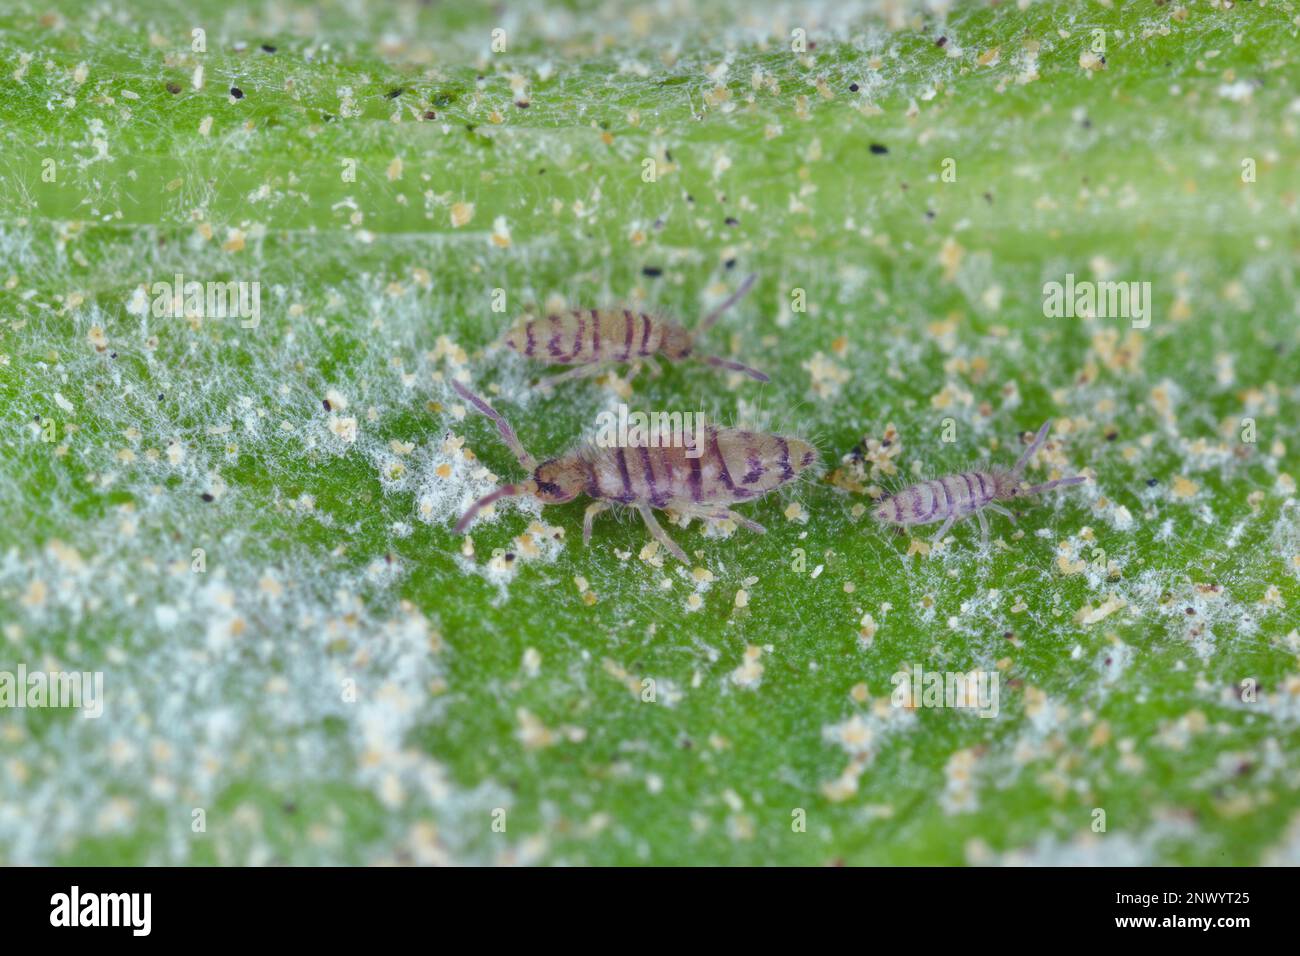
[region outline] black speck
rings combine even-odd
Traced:
[[[1118,436],[1117,432],[1112,430],[1105,435],[1105,439],[1108,441],[1113,441],[1117,440]]]
[[[160,402],[164,400],[164,393],[159,393],[156,399]]]
[[[327,112],[322,114],[322,119],[326,122],[331,122],[336,118],[331,114]]]
[[[885,145],[878,143],[872,143],[869,148],[872,154],[879,155],[888,154],[888,149]]]
[[[524,100],[520,100],[515,102],[516,107],[520,109],[526,109],[530,107],[530,102]]]
[[[665,157],[669,162],[673,161],[671,150],[665,148]]]
[[[727,217],[724,221],[727,226],[732,227],[738,226],[739,222],[736,218],[732,217]]]
[[[244,97],[244,93],[240,88],[232,86],[229,91],[231,96],[236,99],[241,99]]]
[[[688,203],[694,204],[695,201],[693,195],[687,193],[686,199]]]
[[[389,91],[386,95],[386,98],[390,99],[395,99],[404,93],[404,88],[399,87]]]
[[[324,410],[328,412],[332,410],[332,406],[328,399],[322,399],[322,405]]]
[[[213,494],[206,492],[201,495],[202,500],[209,503],[215,500]]]
[[[110,358],[115,359],[119,356],[118,355],[115,351],[110,353]]]
[[[648,277],[660,277],[663,273],[663,269],[656,266],[644,266],[642,269],[642,274]]]
[[[541,175],[546,174],[547,170],[544,166],[538,170],[538,174]]]
[[[983,194],[983,198],[991,205],[993,202],[993,196],[990,191]]]
[[[851,92],[858,92],[860,88],[857,83],[851,83],[849,88]]]
[[[173,95],[178,95],[181,91],[181,86],[174,82],[167,82],[166,87],[167,91]]]
[[[436,112],[432,110],[424,111],[423,119],[428,120],[434,120],[437,116]]]
[[[925,214],[926,219],[932,221],[936,218],[936,213],[932,210],[927,210]]]
[[[273,45],[269,44],[262,44],[260,49],[267,53],[273,53],[277,52],[277,47]]]
[[[1194,616],[1196,613],[1195,609],[1188,606],[1185,610],[1186,615],[1190,616]]]
[[[513,562],[516,558],[516,554],[513,552],[508,552],[503,556],[507,562]]]
[[[1014,635],[1013,631],[1007,631],[1002,634],[1004,639],[1009,639],[1007,640],[1013,639]]]
[[[941,36],[935,41],[935,45],[940,48],[942,48],[947,45],[948,40],[946,36]]]
[[[736,264],[736,259],[732,258],[724,261],[724,267],[729,270],[733,269]]]
[[[1150,478],[1146,480],[1147,487],[1153,487],[1158,484],[1158,480],[1154,478]]]

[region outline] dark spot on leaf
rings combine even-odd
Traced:
[[[204,502],[211,502],[215,500],[213,494],[205,492],[200,496]]]
[[[322,405],[324,410],[328,412],[332,410],[332,406],[328,399],[322,399]]]
[[[244,93],[240,88],[232,86],[229,91],[231,96],[238,100],[244,98]]]
[[[869,146],[871,153],[878,155],[888,154],[888,149],[885,145],[878,143],[873,143]]]
[[[641,269],[644,276],[651,277],[660,277],[663,273],[662,268],[655,266],[645,266]]]
[[[1158,484],[1158,480],[1154,478],[1150,478],[1146,480],[1147,487],[1153,487]]]
[[[733,217],[727,217],[724,221],[726,225],[730,227],[734,227],[740,225],[737,219]]]
[[[262,50],[267,53],[274,53],[277,51],[277,47],[273,45],[269,44],[262,44],[261,47]]]
[[[946,36],[941,36],[935,41],[935,45],[940,48],[942,48],[947,45],[948,40]]]
[[[399,87],[389,91],[386,95],[386,98],[390,99],[395,99],[404,93],[404,88]]]
[[[173,95],[178,95],[181,91],[181,86],[174,82],[167,82],[166,87],[167,91]]]
[[[858,92],[860,88],[857,83],[851,83],[849,88],[851,92]]]
[[[434,110],[429,110],[424,112],[423,119],[428,120],[432,120],[436,119],[437,114]]]

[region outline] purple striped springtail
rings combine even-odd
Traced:
[[[590,543],[595,516],[619,503],[637,510],[654,539],[682,563],[691,564],[686,552],[669,537],[654,517],[653,510],[668,509],[705,520],[732,520],[753,532],[764,533],[764,527],[732,510],[731,505],[756,499],[791,481],[818,461],[818,452],[811,444],[798,438],[705,425],[702,452],[690,456],[691,448],[676,446],[601,447],[590,443],[538,464],[500,413],[458,382],[451,383],[459,395],[495,422],[499,433],[530,477],[525,481],[504,485],[472,504],[456,524],[454,533],[463,534],[483,507],[504,497],[531,495],[546,505],[568,502],[583,493],[593,500],[584,514],[583,542]]]
[[[696,339],[710,328],[725,311],[745,296],[753,285],[757,275],[751,274],[730,297],[705,317],[693,332],[674,321],[643,312],[611,309],[572,309],[537,318],[521,320],[502,337],[504,344],[526,358],[552,365],[573,366],[563,373],[543,379],[537,383],[539,388],[548,389],[564,381],[596,374],[608,366],[641,362],[654,366],[656,354],[676,363],[693,357],[712,366],[740,372],[763,383],[769,381],[768,375],[740,363],[712,355],[697,356],[694,352]]]
[[[878,501],[873,512],[877,521],[898,526],[926,525],[938,521],[944,522],[931,540],[939,542],[955,522],[973,514],[979,522],[982,548],[987,548],[989,543],[989,526],[984,513],[986,509],[1015,520],[1014,514],[998,502],[1016,500],[1060,487],[1078,484],[1088,480],[1083,476],[1073,476],[1031,486],[1021,477],[1026,465],[1045,440],[1051,424],[1050,420],[1042,425],[1035,438],[1011,470],[993,467],[953,474],[911,485]]]

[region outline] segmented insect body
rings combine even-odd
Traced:
[[[562,504],[584,494],[593,499],[584,516],[583,541],[589,544],[595,517],[617,503],[636,508],[652,536],[682,563],[691,564],[685,552],[666,534],[653,515],[653,510],[671,509],[696,518],[718,520],[730,518],[753,532],[764,533],[764,527],[730,509],[730,505],[755,499],[791,481],[819,460],[815,447],[798,438],[710,426],[703,428],[703,448],[696,457],[694,448],[676,446],[600,447],[588,444],[539,464],[526,450],[502,415],[459,383],[453,382],[456,392],[495,422],[503,439],[531,478],[503,486],[471,505],[455,526],[455,534],[464,533],[482,507],[505,497],[531,495],[545,504]]]
[[[543,318],[521,320],[503,336],[503,343],[525,357],[549,364],[575,366],[564,373],[541,380],[539,386],[547,389],[562,381],[595,374],[608,365],[641,361],[653,365],[656,354],[674,362],[694,358],[713,366],[741,372],[763,382],[770,381],[765,374],[740,363],[710,355],[695,356],[695,339],[710,328],[724,311],[742,298],[752,286],[756,276],[751,274],[728,299],[706,317],[693,333],[675,321],[646,313],[627,310],[575,309],[550,314]]]
[[[894,494],[885,496],[877,504],[873,513],[880,522],[901,526],[924,525],[939,521],[944,522],[932,540],[936,542],[942,539],[954,522],[975,514],[980,526],[982,546],[988,546],[989,526],[983,512],[987,509],[1015,520],[1015,515],[998,502],[1014,500],[1086,481],[1085,476],[1073,476],[1031,486],[1020,477],[1026,465],[1045,440],[1051,423],[1043,424],[1033,441],[1010,471],[994,467],[949,475],[911,485]]]

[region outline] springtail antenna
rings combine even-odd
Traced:
[[[476,395],[457,381],[453,380],[451,385],[459,395],[474,406],[477,410],[486,415],[494,421],[503,439],[523,467],[530,473],[536,470],[537,462],[523,446],[516,434],[504,417],[485,401]]]
[[[536,485],[534,481],[531,480],[516,484],[510,484],[502,486],[472,504],[462,516],[454,527],[454,534],[463,534],[481,509],[502,498],[530,494],[535,491]]]
[[[1026,495],[1032,495],[1042,493],[1058,487],[1068,486],[1082,483],[1087,481],[1086,476],[1074,476],[1066,478],[1058,479],[1030,487],[1025,492]]]
[[[1013,475],[1018,476],[1022,473],[1025,467],[1034,454],[1041,446],[1046,438],[1052,421],[1050,419],[1042,425],[1033,441],[1029,447],[1022,455],[1012,470]]]
[[[765,383],[770,381],[769,376],[755,369],[738,362],[733,361],[714,356],[701,356],[699,360],[711,366],[724,368],[742,373],[752,378]]]
[[[751,273],[743,281],[736,291],[702,320],[694,333],[698,335],[707,331],[727,309],[734,305],[747,294],[752,287],[757,277],[757,273]]]

